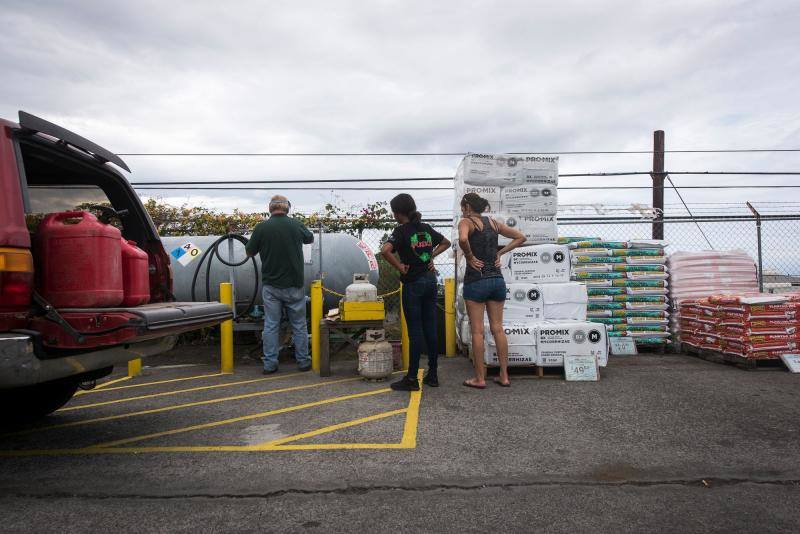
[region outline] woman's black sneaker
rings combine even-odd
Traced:
[[[395,382],[390,385],[391,389],[398,391],[419,391],[419,384],[417,379],[411,379],[407,377],[409,376],[404,376],[403,378]]]
[[[432,387],[438,387],[439,383],[437,373],[426,372],[425,376],[423,379],[423,384]]]

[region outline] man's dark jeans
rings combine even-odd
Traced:
[[[419,367],[420,356],[423,351],[423,341],[427,347],[429,373],[436,373],[437,368],[438,350],[436,302],[438,289],[436,274],[430,272],[411,282],[404,283],[402,297],[403,310],[408,331],[410,344],[410,352],[408,378],[416,379]]]

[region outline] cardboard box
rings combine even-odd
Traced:
[[[516,282],[551,283],[556,282],[565,283],[570,281],[570,268],[569,251],[566,246],[559,245],[544,244],[517,248],[506,255],[512,278]]]
[[[606,329],[603,324],[580,321],[547,321],[536,325],[536,344],[538,352],[538,366],[564,366],[564,355],[596,356],[598,362],[601,367],[607,365],[608,353],[608,345]]]

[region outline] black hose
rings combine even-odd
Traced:
[[[224,242],[232,239],[246,245],[248,240],[241,235],[230,233],[222,236],[212,243],[207,250],[203,252],[195,269],[191,286],[191,296],[193,301],[196,301],[196,285],[197,279],[204,262],[208,259],[206,266],[205,291],[205,301],[210,300],[210,277],[211,265],[214,255],[222,264],[232,267],[236,267],[244,265],[249,260],[253,263],[255,285],[247,308],[239,315],[245,315],[251,312],[254,308],[258,290],[259,278],[258,266],[254,257],[247,257],[240,262],[236,263],[231,263],[225,260],[220,256],[218,248]]]

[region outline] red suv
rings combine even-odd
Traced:
[[[18,124],[0,119],[0,419],[28,420],[45,415],[64,405],[80,385],[110,374],[114,365],[163,352],[173,347],[177,334],[202,327],[212,326],[232,317],[229,306],[211,302],[174,302],[169,259],[152,222],[132,187],[118,169],[131,171],[118,156],[82,137],[56,125],[21,111]],[[94,207],[120,228],[123,238],[136,242],[148,255],[150,300],[148,304],[134,307],[100,308],[52,307],[36,291],[36,262],[31,246],[38,222],[48,213],[87,209]]]

